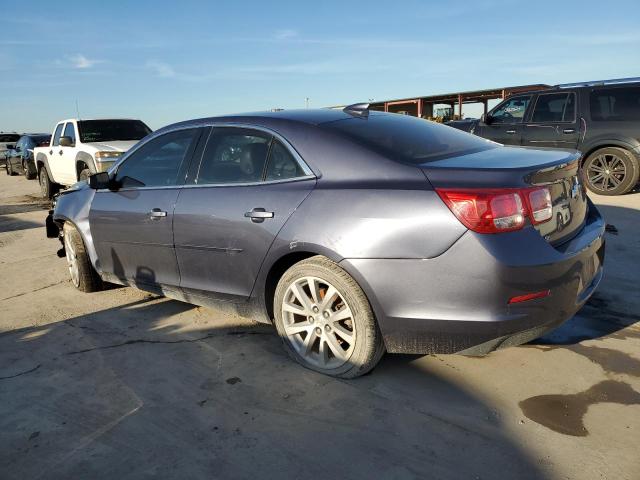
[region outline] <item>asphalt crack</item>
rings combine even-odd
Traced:
[[[67,282],[67,280],[66,279],[58,282],[41,287],[30,291],[21,293],[14,295],[8,297],[0,298],[0,302],[1,301],[12,299],[33,293],[44,290],[51,287]]]
[[[65,353],[65,355],[73,355],[87,353],[92,351],[101,350],[112,349],[137,344],[171,344],[192,343],[199,342],[219,335],[212,333],[196,339],[184,339],[171,341],[167,340],[134,339],[119,343],[74,351]]]
[[[38,364],[37,366],[33,368],[17,374],[9,376],[0,377],[0,380],[3,380],[10,379],[25,375],[34,372],[40,368],[42,364]]]

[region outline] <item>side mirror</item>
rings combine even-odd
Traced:
[[[493,123],[493,118],[489,113],[485,114],[481,117],[481,121],[487,125],[491,125],[489,124]]]
[[[88,181],[89,187],[96,190],[99,189],[105,189],[113,187],[113,182],[111,178],[107,172],[99,172],[89,176]]]
[[[64,147],[69,147],[73,146],[72,140],[71,137],[67,136],[61,136],[59,140],[59,146]]]
[[[15,149],[15,145],[13,144],[6,144],[6,150],[11,150]]]

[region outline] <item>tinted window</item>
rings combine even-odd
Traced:
[[[196,183],[206,184],[247,183],[261,181],[272,136],[252,130],[235,128],[221,128],[213,130],[204,152]]]
[[[54,135],[53,142],[52,146],[56,146],[59,145],[59,139],[62,133],[63,124],[61,123],[59,124],[58,124],[55,130]]]
[[[19,135],[15,134],[1,134],[0,137],[0,142],[12,143],[17,141],[20,137]]]
[[[521,123],[531,99],[531,96],[518,96],[510,99],[499,105],[496,109],[491,112],[492,123]]]
[[[540,94],[536,103],[532,118],[532,122],[541,123],[547,123],[570,121],[574,121],[574,109],[573,94],[560,93],[558,94]]]
[[[198,129],[190,129],[164,134],[150,141],[134,152],[118,169],[116,179],[121,182],[123,187],[142,187],[168,186],[177,185],[179,173],[186,167],[184,163],[192,148]]]
[[[274,139],[271,149],[268,162],[265,178],[268,181],[289,179],[304,176],[305,173],[291,153],[278,141]]]
[[[634,87],[630,88],[620,88],[600,89],[590,92],[590,103],[591,119],[597,121],[636,121],[640,120],[640,87]]]
[[[494,148],[498,146],[492,142],[447,126],[410,116],[390,114],[379,114],[372,111],[367,118],[353,118],[320,124],[321,127],[339,132],[381,155],[407,163],[416,164],[449,157]]]
[[[36,146],[44,146],[43,144],[49,145],[50,140],[51,136],[49,135],[38,135],[40,136],[35,136],[29,137],[29,141],[31,145]]]
[[[75,129],[73,123],[69,122],[68,122],[64,128],[64,132],[62,136],[70,137],[72,145],[73,144],[75,144],[76,140]]]
[[[152,132],[144,123],[138,120],[85,120],[78,122],[79,135],[82,143],[114,141],[140,140]]]

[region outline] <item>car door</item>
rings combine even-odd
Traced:
[[[62,136],[67,137],[71,140],[71,146],[59,146],[58,153],[60,157],[61,167],[61,176],[60,181],[67,185],[71,185],[77,182],[78,179],[75,162],[78,149],[76,146],[76,127],[74,123],[70,121],[65,124]]]
[[[498,105],[490,112],[485,117],[484,121],[479,122],[475,129],[474,133],[485,138],[507,145],[521,145],[523,129],[523,121],[528,110],[532,98],[532,94],[514,96],[509,98]]]
[[[576,114],[576,93],[563,91],[562,92],[538,94],[529,119],[525,124],[523,135],[523,145],[535,147],[541,147],[571,149],[577,148],[579,133],[579,126]]]
[[[261,265],[273,241],[288,218],[315,186],[316,180],[306,165],[285,140],[269,132],[250,128],[222,127],[212,129],[199,165],[191,184],[184,187],[177,202],[174,219],[174,237],[179,268],[181,273],[181,287],[186,294],[220,299],[245,298],[250,295]]]
[[[62,151],[59,144],[60,139],[64,126],[64,122],[62,122],[57,125],[53,135],[48,153],[48,164],[49,172],[52,178],[51,180],[57,183],[64,181],[64,163],[62,160]]]
[[[118,190],[98,190],[92,202],[89,216],[90,226],[101,269],[105,274],[125,283],[132,283],[143,289],[156,290],[163,286],[178,288],[179,276],[174,246],[172,225],[175,204],[201,130],[197,128],[188,128],[169,132],[153,138],[130,153],[116,170],[114,182]]]

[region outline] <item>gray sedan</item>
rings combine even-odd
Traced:
[[[193,120],[168,126],[144,138],[110,169],[59,194],[47,222],[48,236],[61,238],[73,285],[85,292],[100,290],[104,281],[127,285],[195,304],[220,308],[273,324],[290,355],[307,368],[347,379],[371,371],[384,353],[450,353],[481,354],[534,339],[572,316],[587,300],[602,278],[604,221],[581,185],[578,153],[506,147],[445,126],[412,117],[369,111],[365,104],[339,110],[282,111]]]

